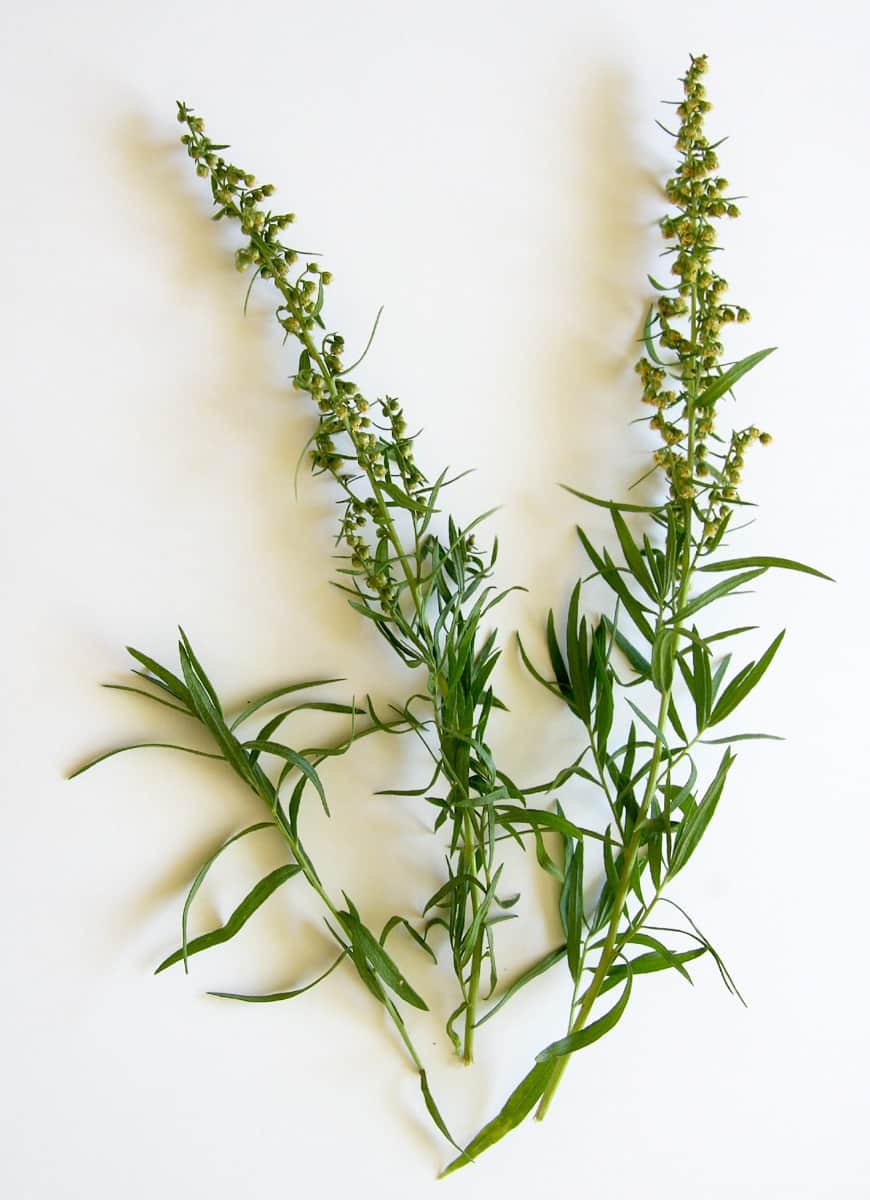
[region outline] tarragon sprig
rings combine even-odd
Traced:
[[[737,990],[719,955],[681,907],[682,927],[652,927],[650,920],[669,884],[689,862],[716,811],[735,758],[733,744],[758,734],[735,733],[712,737],[762,679],[783,639],[783,630],[758,659],[730,672],[731,654],[718,658],[720,643],[749,631],[747,627],[702,632],[712,606],[776,567],[827,577],[802,563],[767,556],[715,559],[736,507],[743,504],[738,491],[747,446],[772,440],[753,425],[723,437],[718,431],[719,403],[738,380],[772,352],[769,348],[727,364],[719,332],[730,322],[749,320],[748,311],[723,299],[728,286],[715,267],[718,219],[739,215],[727,181],[718,174],[718,157],[703,128],[709,105],[701,79],[707,68],[706,56],[692,57],[676,110],[681,122],[674,136],[680,161],[665,190],[675,209],[660,221],[675,284],[666,286],[649,277],[660,297],[649,308],[643,331],[644,353],[637,365],[645,402],[656,410],[649,424],[664,444],[654,455],[654,470],[667,494],[658,504],[617,503],[574,492],[578,497],[609,510],[618,551],[596,548],[582,528],[577,531],[594,573],[615,597],[615,611],[594,620],[582,612],[580,579],[573,590],[562,643],[551,611],[546,629],[552,677],[546,679],[522,653],[537,680],[565,703],[583,727],[586,745],[568,769],[605,797],[610,811],[600,863],[601,881],[594,904],[586,901],[590,858],[587,837],[562,835],[559,912],[566,941],[511,984],[505,999],[562,960],[568,965],[572,986],[567,1033],[545,1046],[528,1074],[445,1174],[482,1154],[536,1108],[539,1120],[545,1115],[571,1056],[610,1032],[626,1011],[636,976],[671,969],[690,979],[686,964],[706,953],[713,957],[729,990]],[[726,746],[708,783],[703,786],[697,752],[700,745]],[[625,517],[646,517],[652,528],[637,538]],[[720,580],[696,591],[696,572],[714,572]],[[627,710],[628,733],[617,720],[620,694]],[[600,1012],[600,998],[618,988],[618,999]],[[667,944],[675,934],[685,935],[683,948]]]

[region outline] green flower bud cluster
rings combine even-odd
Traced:
[[[407,435],[405,418],[397,400],[389,396],[378,402],[383,422],[373,427],[369,403],[352,380],[345,377],[343,336],[331,331],[316,339],[317,330],[325,327],[321,316],[325,290],[333,276],[312,260],[299,269],[299,252],[283,243],[279,234],[296,219],[293,213],[276,214],[262,205],[275,192],[272,184],[258,185],[254,176],[226,160],[219,152],[228,148],[211,142],[205,134],[203,120],[184,104],[178,103],[178,121],[187,127],[182,139],[200,177],[210,179],[217,219],[234,218],[247,242],[236,251],[235,262],[240,271],[254,270],[254,278],[272,279],[281,296],[275,315],[286,336],[294,336],[302,347],[294,386],[310,395],[320,416],[309,456],[313,472],[332,474],[344,493],[338,539],[348,547],[346,572],[364,584],[385,610],[393,613],[404,584],[393,577],[393,562],[385,551],[388,540],[395,540],[392,517],[381,488],[399,489],[410,503],[427,481],[414,462],[413,439]]]
[[[718,143],[709,143],[703,121],[710,108],[702,78],[707,69],[706,56],[693,56],[683,82],[683,98],[675,107],[681,124],[673,135],[681,161],[664,189],[674,208],[659,222],[677,282],[668,288],[657,283],[660,293],[651,312],[644,338],[647,352],[635,366],[643,385],[642,400],[657,410],[649,422],[665,446],[654,454],[655,464],[665,472],[679,525],[688,523],[692,510],[700,518],[711,549],[732,504],[737,502],[743,451],[750,440],[746,432],[734,435],[725,453],[710,450],[707,441],[723,444],[716,432],[716,403],[703,401],[704,394],[724,372],[721,333],[726,325],[751,319],[746,308],[723,300],[729,285],[712,264],[718,251],[716,225],[719,219],[739,217],[739,208],[729,193],[729,181],[719,174]],[[769,434],[757,439],[769,442]]]

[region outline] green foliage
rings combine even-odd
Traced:
[[[335,957],[325,971],[301,986],[261,995],[222,991],[209,994],[255,1005],[295,998],[319,985],[345,962],[391,1022],[417,1073],[423,1102],[435,1128],[459,1152],[444,1175],[475,1160],[537,1109],[544,1116],[570,1057],[609,1034],[627,1011],[637,977],[672,970],[691,983],[687,964],[705,956],[714,962],[727,989],[740,996],[718,953],[666,890],[692,860],[722,801],[739,741],[771,735],[719,732],[766,674],[785,634],[735,672],[722,646],[755,627],[712,628],[711,614],[722,599],[733,602],[772,568],[830,578],[788,557],[720,555],[735,508],[748,504],[739,494],[746,449],[771,438],[753,425],[723,433],[719,402],[773,351],[766,348],[729,363],[720,334],[729,323],[749,320],[748,311],[723,298],[728,286],[718,271],[717,222],[739,213],[704,127],[706,58],[692,57],[676,107],[678,167],[664,189],[673,208],[660,221],[674,284],[648,279],[656,293],[643,320],[637,371],[659,445],[649,475],[660,499],[648,505],[603,499],[566,486],[566,492],[609,513],[609,545],[599,545],[582,526],[576,532],[587,564],[571,591],[564,619],[551,609],[544,625],[547,666],[535,665],[518,635],[519,656],[533,678],[570,712],[581,745],[543,784],[521,787],[499,767],[487,738],[492,715],[505,709],[492,684],[503,648],[489,616],[512,590],[494,584],[498,545],[478,546],[478,530],[491,510],[461,526],[443,507],[446,490],[459,479],[446,468],[431,483],[417,465],[404,411],[395,396],[370,400],[348,376],[368,353],[381,313],[359,358],[345,366],[345,338],[328,327],[326,297],[332,274],[282,240],[294,214],[274,212],[265,202],[274,190],[225,158],[190,107],[177,105],[187,153],[211,191],[215,219],[233,222],[243,237],[235,265],[251,274],[247,293],[261,280],[276,289],[275,320],[299,350],[292,383],[311,402],[314,426],[302,455],[339,495],[335,586],[415,676],[412,694],[383,720],[368,697],[360,704],[310,695],[341,681],[333,677],[272,687],[230,712],[181,630],[178,673],[130,647],[137,683],[104,685],[155,703],[186,719],[203,743],[143,742],[99,754],[72,775],[129,749],[168,748],[219,761],[241,781],[261,817],[222,844],[197,871],[183,905],[181,946],[159,963],[158,972],[236,937],[263,903],[296,876],[317,895]],[[336,901],[326,889],[302,839],[308,801],[330,814],[325,764],[372,734],[413,735],[432,762],[431,775],[423,786],[384,792],[423,800],[445,845],[445,873],[419,915],[394,914],[376,936],[348,895]],[[444,1122],[400,1006],[426,1011],[428,1004],[385,947],[398,930],[435,963],[445,942],[457,990],[446,1036],[467,1063],[472,1059],[475,1032],[495,1017],[520,990],[565,963],[570,997],[566,1032],[547,1043],[499,1111],[462,1150]],[[519,895],[503,893],[499,845],[508,838],[534,852],[561,927],[560,943],[500,987],[495,929],[514,917]],[[222,926],[189,937],[194,901],[218,857],[247,835],[267,828],[280,837],[289,860],[255,883]],[[311,748],[285,740],[300,711],[350,721],[339,740]],[[650,922],[660,903],[674,907],[683,923],[663,927]],[[588,608],[585,583],[592,578],[606,598],[603,612]],[[581,812],[587,798],[603,801],[604,822]],[[584,793],[569,802],[557,793],[576,780]],[[725,745],[716,764],[707,745]]]
[[[649,424],[665,445],[654,453],[654,470],[666,492],[658,504],[641,505],[602,499],[569,487],[567,492],[610,513],[616,547],[597,547],[582,527],[577,532],[592,571],[612,597],[613,613],[582,612],[580,579],[572,591],[561,639],[551,610],[545,628],[551,676],[534,666],[520,641],[520,656],[534,678],[565,705],[584,727],[591,764],[581,777],[605,795],[610,812],[600,856],[598,898],[592,909],[584,901],[584,849],[591,835],[560,816],[550,826],[563,836],[564,860],[558,906],[565,942],[514,980],[491,1011],[495,1012],[523,986],[565,961],[573,984],[568,1034],[545,1046],[529,1074],[466,1149],[475,1157],[498,1141],[536,1106],[539,1119],[545,1115],[570,1056],[607,1034],[625,1013],[634,976],[674,970],[691,982],[686,964],[705,955],[712,957],[727,988],[739,996],[721,958],[682,909],[688,928],[655,927],[648,923],[658,903],[674,903],[662,894],[693,857],[718,808],[735,758],[731,743],[765,735],[745,734],[705,739],[702,734],[729,718],[761,680],[783,640],[781,632],[765,652],[729,677],[731,654],[718,658],[719,642],[749,632],[750,626],[707,632],[710,613],[719,600],[739,596],[770,569],[779,568],[829,578],[816,569],[783,557],[715,558],[737,504],[744,452],[753,441],[771,441],[754,426],[721,435],[717,402],[772,352],[766,348],[728,366],[719,334],[725,323],[749,319],[747,311],[722,300],[727,285],[713,266],[718,218],[738,215],[726,181],[717,175],[718,159],[702,128],[708,105],[701,80],[707,60],[693,57],[677,109],[681,124],[675,139],[681,162],[665,190],[675,209],[660,222],[677,281],[671,289],[649,278],[659,297],[649,305],[641,337],[644,353],[637,365],[645,402],[656,410]],[[705,764],[700,746],[724,743],[726,748],[706,788],[698,785]],[[622,988],[617,1004],[599,1016],[599,999],[616,986]],[[697,944],[681,950],[649,932],[653,928],[671,938],[687,936]],[[723,577],[706,588],[696,589],[695,574],[713,572]],[[617,707],[630,711],[628,739],[615,717]],[[614,648],[630,667],[625,681],[617,673]],[[647,520],[652,529],[638,536],[627,520]]]

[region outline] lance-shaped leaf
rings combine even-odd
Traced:
[[[631,964],[627,964],[624,989],[616,1004],[603,1016],[591,1024],[573,1032],[549,1045],[536,1056],[536,1061],[540,1064],[544,1064],[575,1052],[599,1040],[615,1026],[625,1011],[631,992]]]
[[[513,979],[494,1005],[476,1023],[476,1027],[485,1023],[493,1016],[519,991],[527,984],[547,971],[559,962],[566,956],[567,946],[563,944],[547,954]]]
[[[429,1011],[425,1002],[411,986],[387,952],[354,912],[342,912],[338,914],[342,925],[350,938],[354,949],[363,957],[378,977],[394,992],[409,1004],[424,1011]]]
[[[736,382],[773,352],[776,347],[771,347],[750,354],[732,366],[705,388],[695,400],[696,406],[703,407],[711,405],[734,386]]]
[[[776,653],[785,635],[785,629],[777,636],[759,660],[751,663],[740,671],[723,691],[712,712],[709,724],[715,725],[730,715],[762,678]]]
[[[247,1003],[274,1003],[294,998],[311,990],[330,975],[340,964],[346,956],[347,951],[342,951],[329,967],[321,974],[304,986],[288,991],[265,994],[244,994],[224,992],[209,992],[206,994],[219,998],[230,999]]]
[[[179,655],[186,684],[196,713],[212,735],[223,755],[236,772],[249,786],[254,787],[256,778],[250,761],[226,725],[216,693],[199,662],[196,658],[184,633],[180,629]]]
[[[260,830],[274,827],[272,821],[256,823],[227,839],[202,865],[192,883],[184,903],[182,914],[182,954],[186,973],[188,973],[188,939],[187,935],[189,914],[192,903],[210,868],[221,854],[231,845],[247,835]]]
[[[670,878],[674,877],[687,863],[697,847],[714,814],[723,790],[727,775],[735,758],[729,747],[725,752],[715,776],[697,808],[689,811],[681,824],[676,840],[669,870]]]
[[[750,556],[711,563],[706,563],[697,569],[707,572],[717,572],[735,570],[756,567],[783,569],[806,573],[828,581],[835,582],[831,577],[815,568],[799,562],[785,558],[766,556]]]
[[[643,557],[631,534],[625,521],[617,509],[611,508],[610,513],[627,565],[638,583],[651,599],[657,603],[659,599],[657,588]]]
[[[579,982],[581,967],[581,957],[580,952],[583,933],[584,911],[583,889],[584,885],[584,840],[579,839],[566,856],[565,877],[560,897],[560,914],[565,934],[569,970],[575,983]]]
[[[66,778],[71,780],[96,765],[113,756],[133,750],[145,748],[161,748],[170,749],[216,760],[224,760],[224,755],[199,750],[181,745],[155,742],[156,743],[138,743],[118,748],[102,753],[74,770]]]
[[[590,560],[598,573],[618,596],[629,616],[645,639],[652,645],[654,638],[654,632],[646,616],[651,611],[640,603],[629,589],[616,565],[605,550],[600,555],[582,529],[577,527],[578,535]]]
[[[229,728],[233,730],[261,708],[273,701],[289,694],[342,681],[340,678],[326,678],[317,680],[285,685],[272,689],[248,702],[233,720]]]
[[[324,788],[317,772],[305,756],[281,743],[268,740],[255,739],[244,743],[246,749],[259,753],[267,753],[283,759],[289,764],[298,768],[309,781],[315,786],[326,814],[330,815]]]
[[[466,1164],[469,1159],[475,1159],[521,1123],[541,1098],[555,1068],[556,1059],[550,1062],[537,1063],[510,1095],[497,1116],[484,1126],[465,1148],[463,1155],[453,1160],[442,1172],[440,1178],[445,1177]]]
[[[632,975],[650,973],[675,968],[691,982],[691,978],[683,965],[707,953],[707,946],[700,946],[690,950],[678,952],[668,951],[667,956],[655,951],[638,956],[631,961]],[[600,996],[618,985],[626,978],[627,970],[624,964],[616,964],[610,971],[600,990]]]
[[[187,944],[187,957],[228,941],[235,936],[259,907],[285,882],[300,872],[301,868],[296,864],[287,864],[276,869],[259,881],[234,911],[224,925],[208,933],[198,936]],[[183,960],[185,956],[184,949],[180,947],[156,968],[155,974],[159,973],[178,962]]]
[[[189,691],[183,682],[169,670],[144,653],[128,645],[127,650],[130,655],[146,668],[149,675],[143,676],[172,695],[184,705],[192,713],[193,707]]]
[[[712,587],[691,600],[673,616],[672,620],[674,624],[680,623],[701,609],[745,584],[750,582],[758,577],[766,571],[767,567],[760,567],[739,574]]]

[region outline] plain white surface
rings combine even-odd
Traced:
[[[745,718],[789,739],[742,749],[715,826],[677,892],[720,948],[751,1002],[743,1011],[703,963],[694,990],[669,977],[642,984],[620,1029],[572,1064],[547,1123],[518,1131],[473,1169],[440,1186],[444,1194],[522,1197],[545,1186],[616,1198],[854,1200],[868,1195],[865,861],[867,839],[865,494],[867,285],[866,6],[856,3],[489,4],[104,3],[8,5],[3,16],[4,151],[5,639],[3,1094],[2,1184],[14,1199],[357,1193],[370,1180],[386,1198],[426,1191],[446,1156],[425,1122],[414,1076],[350,971],[293,1004],[254,1009],[204,998],[206,988],[272,989],[306,979],[328,960],[316,908],[291,884],[234,943],[195,962],[191,976],[149,971],[176,944],[183,891],[205,853],[254,815],[220,767],[154,751],[118,759],[71,785],[61,777],[83,754],[136,737],[180,732],[160,710],[95,685],[124,678],[127,641],[169,660],[181,621],[226,696],[321,672],[347,675],[345,690],[395,700],[409,683],[329,584],[330,488],[306,478],[294,503],[291,471],[312,424],[265,308],[241,318],[242,283],[176,140],[175,98],[195,104],[213,133],[299,213],[298,236],[336,272],[329,315],[359,345],[380,303],[386,315],[360,380],[370,392],[399,394],[419,425],[423,466],[479,467],[452,499],[462,516],[500,502],[501,580],[530,586],[502,609],[502,628],[538,629],[542,610],[563,604],[580,562],[571,526],[585,515],[552,485],[560,479],[608,495],[626,487],[648,454],[629,364],[658,243],[654,223],[672,151],[653,123],[691,52],[706,50],[725,174],[748,196],[744,219],[727,227],[726,276],[755,319],[729,343],[736,354],[774,343],[780,350],[740,387],[738,419],[772,429],[775,445],[753,456],[746,484],[762,507],[740,550],[810,559],[837,576],[836,588],[799,577],[769,577],[748,605],[768,636],[787,623],[790,635]],[[312,813],[308,833],[331,886],[346,885],[372,923],[421,904],[440,876],[439,850],[416,803],[371,797],[377,788],[422,777],[409,745],[369,745],[328,775],[336,809],[331,829]],[[564,982],[552,977],[514,1002],[467,1073],[444,1053],[440,1011],[413,1024],[444,1107],[461,1137],[476,1130],[563,1022]],[[522,676],[508,648],[500,683],[514,713],[498,725],[497,748],[524,778],[568,751],[572,727]],[[202,888],[196,927],[226,916],[271,852],[252,838]],[[556,936],[537,912],[544,888],[510,862],[526,893],[520,920],[505,928],[505,975]],[[409,953],[402,960],[446,1011],[450,977]]]

